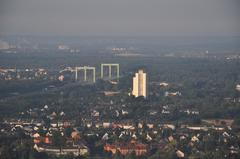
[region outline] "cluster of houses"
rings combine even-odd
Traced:
[[[148,149],[147,144],[143,144],[134,140],[129,141],[131,142],[125,143],[121,143],[123,142],[119,143],[109,144],[110,143],[105,144],[104,149],[105,151],[110,152],[113,154],[116,154],[118,152],[122,155],[127,155],[132,153],[133,152],[137,155],[135,156],[140,156],[145,155],[148,151]]]
[[[84,122],[81,126],[77,126],[73,121],[59,121],[52,120],[48,128],[42,120],[19,120],[9,119],[4,122],[4,124],[9,126],[1,127],[1,133],[12,134],[17,131],[22,130],[31,137],[34,144],[34,148],[39,152],[45,152],[50,154],[61,155],[72,153],[76,156],[90,154],[91,152],[86,141],[85,141],[84,137],[89,136],[96,136],[98,140],[104,144],[103,151],[115,154],[118,152],[123,155],[126,155],[134,152],[138,156],[146,155],[154,148],[164,152],[170,144],[168,143],[187,143],[190,150],[193,149],[201,151],[199,148],[202,143],[206,142],[208,138],[216,138],[217,133],[217,137],[216,141],[223,144],[227,147],[229,154],[234,155],[240,152],[239,146],[237,143],[240,137],[232,133],[231,125],[233,124],[233,120],[202,120],[202,125],[191,125],[181,124],[177,128],[175,124],[167,123],[157,123],[139,121],[137,123],[130,120],[123,121],[95,122]],[[58,147],[54,142],[54,132],[59,132],[64,139],[64,145]],[[186,151],[180,148],[175,146],[176,155],[180,158],[186,156]],[[66,135],[66,129],[71,128],[70,135]],[[44,109],[48,109],[46,105]],[[49,116],[54,116],[54,113]],[[236,143],[231,141],[236,140]],[[88,129],[81,131],[86,128]]]
[[[41,108],[37,108],[29,109],[25,112],[20,112],[26,120],[16,119],[6,120],[4,123],[9,125],[9,129],[1,128],[1,133],[6,133],[13,134],[20,129],[24,131],[26,135],[30,136],[34,144],[34,148],[39,152],[44,152],[57,155],[74,154],[75,156],[91,154],[91,149],[87,142],[86,137],[95,136],[104,146],[102,151],[108,152],[115,154],[118,152],[123,155],[134,153],[138,156],[148,155],[154,148],[164,152],[168,147],[170,143],[187,143],[189,149],[194,149],[200,151],[199,146],[206,141],[209,136],[213,137],[211,133],[214,132],[218,135],[218,142],[226,143],[229,154],[233,155],[239,153],[239,147],[235,144],[229,143],[234,139],[239,139],[239,137],[231,133],[231,125],[233,124],[233,120],[202,120],[201,124],[197,125],[190,125],[182,123],[179,124],[147,120],[142,120],[134,121],[129,119],[113,120],[100,119],[101,110],[97,109],[91,109],[89,113],[89,117],[82,120],[80,125],[77,124],[75,120],[69,120],[65,118],[66,114],[62,111],[54,111],[46,105]],[[56,146],[54,142],[54,132],[59,132],[64,139],[64,145],[60,147]],[[180,147],[175,147],[176,155],[180,158],[187,155],[185,150]],[[199,115],[199,111],[190,109],[184,109],[180,112],[191,115]],[[153,109],[147,112],[151,116],[155,116],[159,113],[164,113]],[[119,110],[118,114],[124,115],[128,114],[127,107],[123,107],[124,109]],[[166,105],[162,107],[162,111],[170,113],[171,109]],[[66,128],[72,128],[71,135],[66,135]],[[48,124],[43,121],[43,117],[50,119]]]
[[[73,131],[70,137],[66,137],[63,132],[61,134],[64,139],[66,139],[65,143],[62,145],[61,146],[61,147],[53,143],[53,137],[51,134],[50,136],[47,134],[43,136],[42,137],[39,133],[35,133],[32,137],[34,142],[34,149],[38,151],[39,152],[45,152],[50,154],[59,155],[72,154],[75,156],[81,156],[86,155],[89,153],[89,149],[81,139],[80,135],[78,131]]]
[[[42,68],[32,69],[29,68],[25,69],[8,68],[10,69],[2,68],[0,68],[0,79],[5,80],[30,80],[42,78],[43,79],[47,79],[48,75],[48,71],[47,70]]]

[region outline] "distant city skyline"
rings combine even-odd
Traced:
[[[119,1],[105,0],[95,1],[91,0],[87,1],[79,0],[78,1],[72,0],[65,1],[65,0],[14,0],[2,0],[0,3],[0,35],[46,35],[53,36],[57,35],[68,36],[216,36],[220,35],[225,36],[240,36],[240,20],[239,22],[240,12],[239,10],[240,4],[239,0],[203,0],[199,1],[189,0],[138,0],[117,0]]]

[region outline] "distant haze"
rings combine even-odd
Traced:
[[[204,36],[209,35],[213,36],[217,35],[229,36],[240,35],[240,0],[0,0],[0,34],[5,35],[59,35],[76,36],[80,35],[89,36],[149,36]]]

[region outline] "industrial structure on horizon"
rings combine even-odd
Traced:
[[[79,73],[77,72],[82,71],[84,72],[83,77],[84,77],[83,81],[86,82],[90,82],[95,83],[96,81],[96,67],[88,66],[84,66],[82,67],[75,67],[75,69],[70,68],[70,67],[65,70],[61,71],[61,72],[65,71],[69,71],[70,70],[71,72],[75,72],[75,81],[78,81],[79,79]],[[105,63],[101,64],[101,70],[100,74],[102,79],[104,79],[104,72],[104,68],[107,67],[108,69],[108,75],[107,73],[108,78],[105,78],[106,79],[110,80],[113,79],[117,79],[118,82],[119,80],[119,64],[115,63]],[[89,79],[87,73],[88,71],[92,72],[92,80],[89,81]],[[116,72],[114,72],[113,72],[112,68],[116,68]],[[113,73],[117,74],[115,75],[113,75]]]
[[[119,79],[119,64],[114,63],[114,64],[107,63],[103,63],[102,65],[101,63],[101,77],[103,80],[104,76],[104,68],[107,67],[108,67],[108,79],[112,79],[117,78],[118,81]],[[115,67],[116,69],[116,76],[112,76],[112,67]]]
[[[75,67],[75,79],[77,82],[78,78],[78,72],[79,70],[83,70],[84,72],[84,80],[86,83],[87,79],[87,70],[91,70],[90,71],[92,70],[93,75],[92,78],[92,82],[95,83],[96,81],[96,77],[95,73],[96,75],[96,71],[95,67],[84,66],[82,67]]]

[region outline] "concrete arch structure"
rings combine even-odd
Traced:
[[[112,77],[112,67],[116,67],[117,71],[117,79],[119,79],[119,64],[113,63],[104,63],[102,64],[101,65],[101,78],[104,78],[104,74],[103,71],[104,73],[104,68],[107,67],[108,67],[108,72],[109,70],[108,74],[108,78],[111,79]]]
[[[94,84],[96,81],[96,68],[94,67],[84,66],[82,67],[75,67],[75,79],[77,82],[78,78],[78,71],[79,71],[83,70],[84,72],[84,81],[87,81],[87,71],[92,71],[93,75],[93,76],[92,80]]]

